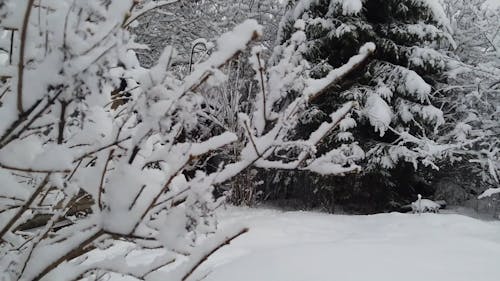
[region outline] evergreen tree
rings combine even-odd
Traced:
[[[440,128],[445,122],[442,112],[434,102],[435,94],[440,82],[446,82],[443,73],[450,67],[445,56],[437,50],[453,46],[448,20],[438,1],[424,0],[303,0],[288,2],[288,10],[281,23],[273,59],[276,65],[289,45],[296,44],[297,33],[301,32],[305,37],[295,51],[297,63],[305,66],[301,74],[306,79],[322,79],[330,70],[345,64],[366,42],[373,42],[376,48],[370,60],[358,66],[357,71],[345,77],[335,85],[327,89],[328,93],[312,101],[313,105],[310,110],[304,111],[302,121],[296,128],[297,138],[318,126],[330,113],[347,101],[356,101],[360,107],[353,112],[350,121],[339,125],[341,133],[332,138],[323,140],[323,149],[340,145],[360,147],[364,152],[363,172],[340,179],[326,179],[307,173],[320,188],[333,188],[333,198],[351,189],[350,196],[342,196],[344,204],[361,199],[365,207],[371,205],[375,210],[387,209],[393,201],[409,201],[418,192],[431,196],[432,191],[419,175],[437,167],[441,158],[449,153],[453,145],[438,144],[437,138],[441,133]],[[301,88],[295,87],[275,101],[275,106],[286,104]],[[300,175],[298,181],[304,183],[304,176]]]

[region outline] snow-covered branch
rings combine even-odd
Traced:
[[[23,71],[6,82],[13,89],[18,80],[22,82],[22,101],[14,94],[2,95],[0,134],[0,180],[7,185],[0,192],[0,234],[1,240],[0,267],[4,269],[1,280],[24,280],[81,279],[97,270],[120,273],[141,278],[155,274],[171,264],[180,255],[200,258],[189,259],[192,265],[186,276],[190,275],[208,256],[199,252],[195,241],[217,230],[213,210],[221,203],[212,198],[212,184],[185,179],[186,168],[201,157],[236,141],[238,136],[229,131],[206,138],[186,136],[202,110],[203,97],[195,90],[213,75],[219,75],[219,69],[261,35],[261,26],[252,20],[246,21],[221,37],[216,50],[187,77],[180,79],[169,68],[175,52],[168,46],[155,67],[147,69],[141,67],[132,49],[136,45],[125,27],[146,10],[136,10],[136,1],[110,1],[93,0],[88,2],[60,1],[43,1],[48,13],[40,14],[40,20],[26,12],[25,23],[18,22],[20,30],[25,26],[25,35],[13,44],[25,50],[17,63]],[[138,269],[128,264],[126,257],[130,252],[148,249],[153,246],[165,252],[150,267]],[[119,247],[119,240],[134,242],[136,246],[118,254],[111,254],[105,261],[85,262],[88,256],[101,249]],[[38,216],[50,216],[41,231],[21,232],[19,228],[29,224]],[[85,218],[71,218],[72,210],[81,208],[80,199],[85,198]],[[8,15],[14,17],[17,12],[26,11],[26,6],[10,0],[14,13]],[[113,96],[121,92],[128,93],[127,102],[116,103]],[[211,244],[214,251],[241,234]],[[59,224],[70,219],[75,222],[55,232]],[[157,7],[174,1],[152,2]],[[28,12],[34,1],[28,1]],[[203,171],[195,174],[202,178]],[[17,110],[20,103],[23,111]]]

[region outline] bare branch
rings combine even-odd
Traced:
[[[22,172],[33,173],[68,173],[72,171],[68,169],[65,170],[51,169],[45,169],[27,168],[17,167],[11,166],[4,164],[0,163],[0,167],[9,170],[18,171]]]
[[[123,28],[128,28],[129,25],[137,19],[145,14],[150,11],[159,8],[178,2],[180,0],[169,0],[165,1],[161,1],[156,3],[150,3],[153,5],[148,5],[146,6],[142,9],[138,11],[134,14],[132,12],[133,8],[138,4],[138,1],[134,1],[134,5],[132,6],[130,11],[128,15],[125,18],[122,25]]]
[[[235,234],[229,237],[206,254],[200,258],[188,272],[182,277],[181,281],[186,281],[203,262],[204,262],[213,254],[218,250],[223,247],[230,244],[233,240],[245,233],[250,229],[246,228],[243,228],[242,230]]]

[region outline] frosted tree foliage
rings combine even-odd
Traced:
[[[273,69],[269,75],[271,87],[279,88],[281,93],[267,99],[267,106],[274,109],[283,107],[292,102],[296,96],[311,89],[315,92],[314,84],[306,85],[305,81],[329,79],[330,73],[348,63],[359,50],[365,48],[374,49],[368,57],[355,64],[355,70],[324,89],[324,93],[310,100],[310,106],[300,111],[299,121],[293,131],[294,137],[300,139],[322,126],[332,112],[349,102],[356,104],[355,108],[339,126],[340,133],[325,138],[320,142],[317,151],[313,151],[318,157],[333,148],[340,148],[361,167],[362,172],[350,175],[342,179],[324,179],[312,174],[281,173],[270,177],[272,181],[285,182],[288,177],[288,188],[300,192],[302,186],[317,184],[316,190],[332,190],[333,194],[318,196],[343,197],[348,201],[346,193],[355,201],[356,191],[361,195],[357,198],[369,198],[372,202],[379,201],[378,210],[397,210],[399,204],[413,199],[417,188],[431,188],[434,172],[444,167],[452,168],[455,162],[472,159],[464,154],[478,146],[483,140],[485,130],[461,130],[456,116],[452,117],[455,96],[448,89],[448,84],[461,65],[450,51],[460,48],[460,42],[453,37],[454,23],[448,19],[446,6],[442,6],[439,1],[397,1],[299,0],[287,2],[287,10],[280,24],[277,46],[274,50],[272,61],[273,68],[285,63],[283,58],[291,57],[283,71],[294,71],[294,79],[273,79]],[[479,160],[485,172],[497,164],[489,165],[494,158],[481,156]],[[294,148],[280,154],[286,157],[294,154]],[[490,140],[483,146],[497,147]],[[463,109],[468,110],[470,106],[464,104]]]
[[[360,108],[353,117],[352,128],[347,128],[340,141],[345,141],[352,145],[359,139],[356,130],[367,130],[366,125],[370,126],[378,136],[369,137],[376,142],[360,139],[368,161],[373,165],[392,168],[401,160],[412,163],[416,168],[419,163],[437,168],[436,161],[444,156],[451,147],[437,142],[434,136],[445,122],[443,114],[433,96],[435,80],[423,76],[441,72],[449,68],[446,58],[435,50],[441,46],[455,44],[450,34],[450,25],[443,9],[437,1],[342,1],[302,0],[295,3],[289,10],[282,21],[280,38],[283,46],[287,46],[294,38],[293,29],[299,27],[305,31],[304,42],[299,51],[308,63],[304,70],[304,76],[323,77],[328,69],[334,68],[348,59],[356,47],[370,41],[375,43],[377,50],[370,60],[364,63],[363,67],[351,83],[332,90],[331,98],[319,102],[321,107],[329,108],[340,102],[350,100],[360,104]],[[282,53],[279,46],[277,54]],[[396,21],[402,17],[405,21]],[[359,128],[351,130],[355,125]]]
[[[240,112],[238,120],[246,133],[240,137],[232,131],[201,137],[192,132],[199,124],[199,117],[204,115],[204,97],[198,92],[204,82],[213,87],[226,78],[221,68],[262,34],[262,27],[254,20],[245,21],[220,37],[211,56],[194,66],[192,72],[181,78],[170,69],[176,53],[172,47],[166,47],[152,68],[141,68],[134,50],[146,47],[136,43],[126,28],[148,8],[170,3],[166,1],[140,3],[136,1],[111,1],[13,0],[0,3],[1,46],[7,55],[1,66],[0,102],[0,264],[2,280],[80,280],[88,277],[98,279],[107,274],[118,274],[141,280],[198,280],[196,268],[212,253],[247,231],[244,226],[219,230],[213,211],[223,202],[212,197],[212,187],[230,179],[251,165],[270,168],[307,170],[323,174],[343,174],[359,170],[356,162],[361,152],[353,146],[339,146],[316,157],[315,146],[337,128],[349,128],[353,123],[349,115],[358,102],[348,101],[329,114],[329,119],[307,137],[299,139],[290,137],[303,109],[329,87],[351,73],[375,51],[375,44],[367,43],[344,64],[332,70],[320,79],[298,77],[307,68],[297,63],[296,51],[303,44],[304,32],[299,30],[278,64],[263,75],[265,62],[258,56],[259,48],[255,48],[251,60],[262,87],[254,102],[252,116]],[[211,173],[198,169],[187,171],[203,156],[234,142],[244,144],[233,162],[221,163],[216,171]],[[291,102],[275,108],[272,104],[297,85],[303,89]],[[155,258],[148,264],[134,264],[132,256],[150,252]],[[42,215],[47,219],[39,228],[26,228]],[[77,212],[81,204],[87,204],[91,211],[82,217]],[[281,152],[295,151],[284,161],[279,159]],[[16,34],[10,42],[10,33]]]
[[[452,95],[453,99],[446,100],[444,109],[448,119],[452,121],[449,127],[450,137],[462,141],[468,138],[478,139],[471,148],[460,152],[462,159],[469,163],[464,165],[468,177],[478,178],[481,182],[479,191],[488,190],[479,197],[484,197],[499,193],[500,165],[499,135],[500,131],[500,89],[499,85],[500,69],[500,36],[498,32],[500,19],[500,7],[493,1],[476,0],[474,1],[445,1],[446,12],[451,21],[451,25],[454,30],[454,37],[457,43],[457,47],[453,52],[456,58],[451,63],[455,67],[450,72],[450,76],[453,86],[446,87],[442,90]]]

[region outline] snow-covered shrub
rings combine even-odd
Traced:
[[[114,273],[144,280],[187,280],[209,255],[246,231],[244,227],[219,232],[213,212],[222,202],[212,197],[213,186],[225,182],[251,166],[309,170],[321,173],[340,174],[358,170],[355,153],[344,147],[327,152],[315,158],[311,153],[322,138],[338,126],[355,106],[355,102],[347,102],[329,115],[329,119],[305,139],[295,140],[289,138],[301,109],[307,106],[310,98],[321,94],[323,89],[351,72],[355,64],[366,59],[373,51],[373,46],[368,44],[344,66],[334,70],[323,80],[302,80],[307,89],[288,105],[276,110],[264,101],[281,95],[279,86],[261,79],[264,86],[253,105],[253,116],[239,113],[238,121],[245,134],[223,130],[216,134],[197,134],[192,132],[200,126],[200,116],[206,116],[204,97],[198,91],[205,82],[214,85],[225,78],[221,68],[262,34],[262,27],[254,20],[247,20],[219,38],[215,49],[207,59],[195,65],[191,73],[183,78],[170,70],[176,50],[167,46],[153,67],[147,69],[140,66],[133,49],[145,47],[136,43],[126,27],[151,6],[138,6],[138,1],[101,1],[48,0],[43,2],[10,0],[5,2],[9,12],[2,14],[2,27],[18,30],[13,42],[12,59],[1,66],[0,149],[0,265],[3,280],[76,280]],[[234,142],[241,142],[238,157],[219,164],[215,172],[197,168],[196,163],[206,155]],[[274,69],[273,82],[296,80],[295,71],[286,63],[294,57],[286,56],[283,65]],[[151,263],[138,265],[130,262],[130,255],[151,250],[157,255]],[[38,215],[48,216],[48,222],[40,228],[24,232],[19,229]],[[70,211],[83,202],[90,205],[89,213],[83,218],[70,215]],[[285,162],[272,158],[292,148],[299,153]],[[62,226],[58,223],[64,218],[71,221],[70,225]],[[255,53],[252,63],[259,62]],[[160,1],[152,6],[170,1]]]
[[[245,229],[230,231],[210,241],[208,247],[199,247],[198,237],[215,232],[216,225],[212,212],[220,203],[212,199],[212,185],[215,175],[209,177],[201,171],[188,179],[182,174],[186,166],[201,156],[234,141],[237,135],[227,132],[201,139],[182,135],[196,125],[203,98],[195,92],[197,87],[260,34],[261,27],[254,21],[247,21],[221,37],[217,50],[188,76],[179,81],[169,70],[174,50],[168,46],[154,67],[146,69],[140,67],[133,49],[139,47],[125,27],[128,19],[141,12],[136,1],[58,1],[35,5],[34,1],[9,1],[12,12],[2,24],[17,28],[19,36],[15,36],[12,64],[1,66],[2,77],[6,77],[2,90],[0,113],[0,142],[1,206],[0,235],[1,239],[0,264],[3,280],[77,279],[105,272],[115,272],[150,280],[175,261],[182,263],[166,276],[170,280],[179,280],[190,275],[204,256],[229,238],[241,234]],[[74,223],[57,231],[57,223],[83,199],[93,201],[89,215],[82,219],[74,218]],[[149,265],[137,267],[128,264],[126,257],[130,252],[161,248],[161,254]],[[119,241],[133,242],[122,253],[107,256],[105,260],[83,262],[86,252],[113,247]],[[18,227],[40,214],[50,215],[48,221],[41,229],[21,233]],[[127,103],[114,109],[111,95],[118,89],[127,94]],[[191,257],[186,264],[179,256]],[[124,80],[127,87],[119,89]]]
[[[454,59],[451,63],[453,67],[449,74],[449,83],[453,86],[445,87],[441,90],[446,95],[437,95],[445,113],[445,118],[452,121],[445,126],[444,131],[449,132],[441,138],[446,141],[452,140],[470,144],[464,149],[459,151],[454,164],[443,171],[444,177],[452,178],[456,176],[455,185],[463,185],[470,198],[485,192],[480,198],[500,192],[500,153],[498,137],[500,133],[500,54],[498,50],[500,46],[500,35],[498,31],[500,24],[500,8],[491,1],[479,0],[467,1],[444,1],[447,13],[450,19],[454,38],[458,45],[453,51]]]

